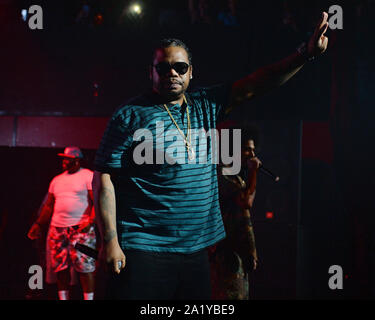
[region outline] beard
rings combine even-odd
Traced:
[[[62,167],[63,171],[67,171],[71,170],[74,166],[74,164],[66,164],[68,165],[63,165]]]
[[[73,162],[69,162],[62,165],[63,172],[64,171],[75,171],[77,169],[78,165],[78,164],[72,161]]]
[[[182,90],[174,91],[169,91],[167,90],[161,91],[162,96],[166,98],[171,101],[176,100],[182,96],[184,94],[185,90],[181,89]]]
[[[173,89],[169,87],[170,83],[168,81],[166,82],[161,82],[159,86],[158,90],[161,96],[165,97],[167,100],[172,101],[178,99],[185,93],[186,89],[183,82],[177,82],[177,83],[179,86],[179,88],[177,88]]]

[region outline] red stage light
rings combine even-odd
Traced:
[[[101,25],[103,22],[103,18],[102,14],[98,13],[99,14],[95,15],[94,19],[94,23],[97,25]]]
[[[272,212],[266,212],[266,219],[273,219],[274,217],[274,213]]]

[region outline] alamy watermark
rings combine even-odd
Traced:
[[[333,5],[329,8],[328,12],[330,16],[328,21],[329,23],[329,28],[333,30],[339,29],[342,30],[343,28],[343,8],[339,5]]]
[[[207,131],[204,129],[192,129],[190,135],[185,140],[177,129],[165,130],[164,121],[156,121],[155,138],[152,131],[144,128],[136,130],[133,136],[133,141],[140,142],[133,150],[133,160],[136,165],[151,164],[163,164],[167,163],[171,165],[180,164],[219,164],[219,162],[227,166],[230,173],[234,175],[238,174],[241,169],[241,129],[235,129],[231,130],[223,128],[220,132],[216,129],[211,129]]]
[[[328,283],[328,287],[332,290],[343,290],[343,279],[344,281],[343,268],[339,265],[333,265],[329,267],[328,272],[331,276],[329,278]],[[43,289],[43,268],[39,265],[33,265],[29,267],[28,273],[32,275],[29,279],[28,285],[31,290],[39,289]]]
[[[37,5],[32,5],[27,9],[23,9],[21,12],[22,18],[24,21],[28,20],[28,25],[31,30],[42,30],[43,28],[43,10],[41,6]]]
[[[328,287],[332,290],[342,290],[343,288],[343,268],[339,265],[333,265],[329,267],[328,273],[332,275],[333,276],[330,276],[328,283]]]
[[[28,285],[31,290],[39,289],[39,290],[43,289],[43,270],[41,266],[39,265],[33,265],[29,267],[28,273],[33,275],[29,278]]]
[[[31,30],[39,30],[43,29],[43,8],[39,5],[32,5],[27,9],[23,9],[21,12],[23,20],[26,21],[28,18],[28,25]],[[343,30],[343,8],[339,5],[333,5],[329,7],[328,13],[330,14],[329,21],[329,25],[330,29],[334,30],[338,29]]]

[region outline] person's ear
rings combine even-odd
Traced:
[[[193,68],[191,64],[190,69],[190,80],[193,79],[193,73],[192,75]]]

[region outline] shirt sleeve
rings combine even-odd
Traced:
[[[222,121],[227,115],[231,109],[229,104],[230,102],[230,96],[232,89],[233,83],[226,82],[222,84],[213,86],[205,89],[205,96],[208,101],[212,106],[215,115],[217,123],[218,122]]]
[[[103,136],[99,147],[97,151],[94,163],[95,170],[104,173],[109,173],[114,169],[120,169],[124,167],[127,152],[132,145],[133,137],[133,130],[131,126],[131,116],[130,112],[123,111],[118,111],[113,115],[108,124]]]
[[[55,179],[52,179],[52,180],[49,186],[48,193],[54,194],[52,193],[54,193],[54,189]]]
[[[93,176],[93,172],[91,170],[87,170],[87,175],[86,184],[87,190],[92,190],[92,184]]]

